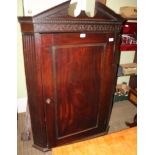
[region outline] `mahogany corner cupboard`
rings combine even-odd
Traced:
[[[34,144],[35,147],[44,151],[48,150],[54,147],[95,136],[102,134],[106,134],[108,127],[109,120],[112,108],[113,95],[115,89],[117,68],[119,60],[120,34],[124,19],[99,2],[96,2],[95,10],[96,13],[94,17],[88,17],[83,10],[78,17],[69,16],[67,12],[70,2],[69,0],[57,6],[31,17],[18,17],[21,27],[23,42],[23,48],[25,69],[28,97],[28,101],[30,113]]]

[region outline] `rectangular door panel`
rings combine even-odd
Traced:
[[[97,134],[106,131],[107,127],[107,123],[109,110],[111,106],[111,100],[113,80],[113,69],[112,62],[114,55],[113,51],[114,49],[114,42],[108,42],[109,37],[113,37],[113,34],[89,34],[86,38],[82,38],[80,42],[79,34],[75,33],[71,34],[49,34],[51,35],[42,34],[42,54],[43,58],[42,66],[43,90],[45,103],[46,103],[47,99],[51,99],[51,104],[46,104],[46,111],[45,115],[47,124],[47,130],[48,144],[54,146],[60,145],[66,143]],[[71,40],[74,38],[74,41]]]
[[[83,44],[76,46],[72,45],[68,46],[61,46],[53,47],[52,53],[53,55],[54,70],[55,86],[55,93],[56,109],[57,123],[56,123],[58,139],[76,134],[97,128],[98,126],[98,119],[100,99],[101,75],[102,60],[102,56],[104,49],[104,44]]]

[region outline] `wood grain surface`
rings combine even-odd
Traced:
[[[76,143],[60,147],[54,148],[53,147],[52,154],[53,155],[136,155],[137,149],[137,127],[133,127],[135,128],[131,128],[114,133],[108,135],[95,138],[81,142]]]

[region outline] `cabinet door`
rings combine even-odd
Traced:
[[[114,42],[109,42],[109,37],[113,38],[113,34],[87,34],[72,33],[68,34],[42,34],[42,55],[43,53],[42,62],[43,88],[45,107],[46,105],[46,110],[45,114],[47,126],[47,137],[49,145],[55,146],[92,135],[106,131],[107,125],[108,115],[110,108],[112,96],[112,86],[113,82],[112,75],[112,64],[114,52]]]

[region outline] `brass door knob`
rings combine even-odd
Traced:
[[[47,98],[46,101],[47,104],[50,104],[51,103],[51,99],[49,98]]]

